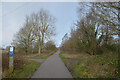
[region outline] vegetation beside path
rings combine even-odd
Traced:
[[[112,53],[112,52],[108,54],[107,53],[103,55],[104,54],[100,55],[93,55],[86,57],[80,57],[80,53],[78,56],[79,57],[76,57],[77,60],[77,58],[82,59],[85,59],[82,61],[74,62],[74,63],[68,66],[66,65],[70,63],[70,60],[66,60],[69,59],[74,60],[75,58],[70,57],[68,59],[67,55],[66,57],[64,52],[64,54],[62,53],[60,53],[60,56],[67,67],[75,79],[80,78],[117,78],[118,76],[118,54],[116,53]],[[71,55],[70,53],[69,55]],[[83,55],[82,53],[81,55]]]
[[[55,51],[52,52],[48,54],[42,54],[38,55],[40,54],[30,57],[26,57],[24,58],[35,59],[45,59],[49,57],[51,55],[57,52]]]
[[[27,58],[30,59],[28,58],[33,59],[33,58],[36,59],[44,59],[48,58],[48,57],[56,52],[57,51],[53,51],[49,53],[43,53],[40,55],[33,54],[36,55],[34,56],[31,54],[29,55],[22,55],[18,53],[15,54],[14,65],[14,72],[10,74],[8,73],[9,69],[9,53],[4,53],[2,56],[2,77],[5,78],[29,78],[36,70],[40,65],[41,64],[42,64],[42,62],[40,63],[36,63],[38,62],[30,61],[23,58]],[[29,57],[22,57],[24,56],[28,56]],[[31,55],[32,55],[31,57],[30,55]]]
[[[118,19],[118,15],[117,13],[118,11],[117,6],[118,8],[118,3],[79,3],[79,6],[77,14],[81,16],[81,18],[80,19],[78,15],[78,20],[75,21],[75,25],[72,26],[71,29],[70,33],[67,33],[63,36],[62,41],[60,48],[61,51],[63,51],[63,55],[65,55],[61,57],[66,59],[62,60],[66,63],[66,65],[72,74],[75,78],[116,78],[120,77],[118,75],[118,56],[120,47],[119,44],[119,39],[120,35],[118,33],[118,23],[116,20]],[[72,58],[83,59],[83,61],[79,60],[76,61]],[[72,59],[73,60],[67,59],[65,58],[68,57]],[[87,8],[89,11],[84,10]],[[66,52],[68,52],[67,54],[66,56]],[[77,52],[78,54],[75,53]],[[115,21],[117,22],[114,22]]]
[[[42,63],[38,63],[34,61],[28,61],[28,64],[25,64],[22,69],[17,70],[9,76],[11,77],[9,78],[30,78],[32,75],[37,69],[40,65]]]
[[[3,79],[8,78],[28,78],[32,76],[32,75],[40,65],[42,63],[38,63],[34,61],[30,61],[26,60],[21,56],[19,54],[15,54],[14,65],[14,69],[13,73],[8,73],[9,71],[9,53],[4,53],[2,56],[2,77]]]

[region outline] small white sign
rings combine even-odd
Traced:
[[[13,52],[13,46],[11,46],[10,49],[11,52]]]

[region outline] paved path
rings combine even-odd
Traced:
[[[56,53],[52,55],[47,59],[46,60],[37,70],[33,75],[31,78],[72,78],[72,76],[64,64],[60,58],[58,54],[61,52],[60,51],[56,52]]]

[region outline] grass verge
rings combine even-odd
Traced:
[[[85,60],[78,62],[73,64],[68,67],[67,67],[75,79],[77,80],[77,78],[118,78],[118,54],[116,53],[106,53],[108,54],[97,55],[93,55],[89,57],[85,58]],[[70,63],[63,60],[66,58],[67,58],[67,56],[63,56],[61,53],[60,56],[65,64],[68,63]]]
[[[24,58],[35,59],[44,59],[48,58],[48,57],[56,52],[55,50],[54,52],[53,52],[49,54],[42,54],[31,57],[26,57]]]
[[[69,59],[69,58],[63,55],[63,52],[62,52],[58,55],[63,59]]]
[[[10,77],[11,78],[30,78],[32,75],[40,65],[42,63],[38,63],[34,61],[29,61],[28,64],[24,65],[23,68],[16,71],[13,71],[15,72],[11,74]]]

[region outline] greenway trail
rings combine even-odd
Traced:
[[[33,75],[31,78],[72,78],[72,76],[62,61],[59,56],[60,51],[57,52],[49,57],[50,58],[46,59],[46,61],[42,64],[40,66],[37,70]]]

